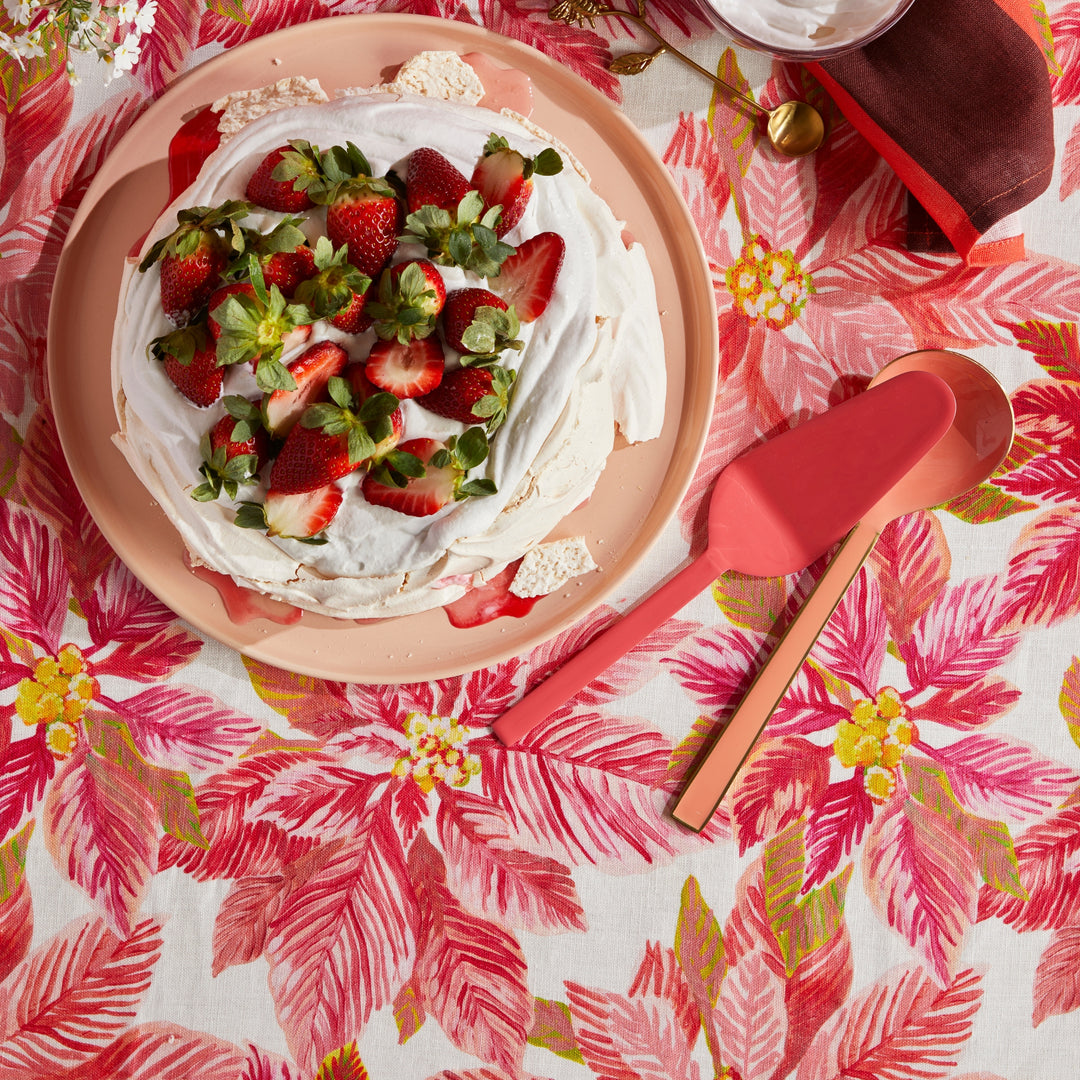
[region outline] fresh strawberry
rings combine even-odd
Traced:
[[[327,210],[327,235],[336,247],[347,243],[349,261],[362,273],[370,277],[377,275],[396,250],[403,220],[401,207],[393,190],[382,180],[358,180],[344,188]]]
[[[442,276],[433,263],[425,259],[413,259],[392,266],[380,275],[377,298],[368,302],[366,311],[374,320],[374,328],[378,337],[384,340],[395,339],[405,344],[414,338],[426,337],[434,331],[437,316],[442,310],[446,297],[446,288]]]
[[[403,343],[396,340],[378,341],[374,344],[366,362],[366,376],[377,387],[394,395],[399,399],[416,397],[428,393],[436,387],[442,378],[445,363],[442,347],[436,336],[423,337]]]
[[[469,424],[484,423],[490,435],[505,421],[516,372],[499,367],[461,367],[446,372],[440,385],[427,395],[417,399],[418,404],[440,416]]]
[[[423,467],[422,475],[394,470],[391,454],[388,468],[370,471],[363,479],[362,492],[369,503],[389,508],[413,517],[425,517],[436,513],[451,502],[474,496],[490,495],[495,492],[495,485],[488,479],[464,480],[467,471],[484,460],[489,449],[482,428],[471,428],[459,439],[452,438],[445,443],[427,438],[409,440],[399,445],[395,453],[417,460]]]
[[[244,243],[243,234],[237,222],[250,213],[253,207],[249,203],[230,200],[216,208],[198,207],[182,210],[177,213],[178,228],[154,244],[139,264],[139,269],[144,272],[157,262],[161,263],[160,293],[163,310],[167,318],[177,326],[184,326],[195,318],[219,284],[232,254],[242,252]]]
[[[231,265],[226,276],[230,279],[246,279],[250,277],[250,259],[253,254],[258,259],[266,287],[276,285],[286,298],[292,298],[299,284],[316,272],[315,252],[307,245],[306,237],[298,226],[303,219],[288,217],[279,221],[269,233],[263,233],[255,229],[244,229],[245,250],[242,256]]]
[[[256,483],[258,472],[268,461],[269,439],[260,419],[259,408],[252,402],[240,396],[232,395],[224,400],[227,413],[218,420],[204,436],[199,447],[204,459],[200,471],[205,480],[190,493],[197,501],[209,501],[217,498],[224,489],[229,498],[235,499],[239,486]]]
[[[309,337],[315,316],[306,305],[289,303],[276,286],[266,287],[257,257],[251,253],[247,259],[251,281],[234,283],[217,291],[209,301],[210,330],[217,339],[218,362],[224,366],[251,361],[255,370],[257,386],[265,392],[281,389],[295,390],[295,382],[280,358],[285,350]]]
[[[387,434],[388,425],[382,423],[399,404],[392,395],[379,395],[356,408],[356,400],[347,381],[340,377],[331,377],[326,387],[332,401],[310,405],[288,434],[270,472],[269,488],[283,494],[294,494],[315,489],[339,479],[364,464],[376,450],[376,441]]]
[[[201,323],[181,327],[153,340],[149,347],[150,354],[162,362],[164,372],[180,393],[195,405],[205,407],[211,405],[220,397],[223,386],[223,369],[219,366],[214,340]]]
[[[307,143],[298,140],[277,148],[266,155],[249,179],[245,193],[248,200],[261,207],[287,213],[295,213],[310,208],[313,204],[306,188],[320,176],[318,152]]]
[[[500,240],[494,231],[501,211],[496,206],[485,212],[482,196],[476,191],[469,191],[456,207],[448,210],[429,204],[408,215],[401,242],[421,244],[426,248],[428,257],[438,265],[458,266],[481,277],[491,277],[497,275],[504,260],[514,252],[514,248]]]
[[[348,360],[348,354],[338,345],[330,341],[321,341],[311,346],[288,367],[295,384],[295,390],[276,389],[265,396],[262,409],[265,426],[275,438],[285,438],[307,407],[323,395],[331,377],[341,374]]]
[[[403,433],[404,417],[395,397],[375,386],[367,377],[364,363],[350,363],[341,374],[350,385],[359,414],[363,418],[371,411],[371,407],[365,408],[366,403],[378,395],[383,395],[383,400],[379,406],[379,416],[369,418],[368,429],[375,442],[375,449],[370,456],[371,461],[380,461],[397,446]],[[393,408],[384,423],[382,419],[389,408]],[[389,399],[394,398],[392,404]]]
[[[522,561],[518,559],[489,581],[471,588],[457,600],[445,605],[444,610],[451,625],[457,628],[466,628],[486,624],[501,616],[522,617],[532,609],[540,598],[539,596],[526,598],[519,597],[510,591],[510,586]]]
[[[442,316],[443,336],[447,345],[467,357],[493,358],[506,348],[520,350],[523,344],[517,337],[519,326],[516,314],[501,297],[484,288],[470,287],[449,292]]]
[[[472,187],[481,193],[486,211],[501,205],[501,217],[494,230],[501,237],[510,231],[521,219],[532,193],[534,175],[555,175],[563,169],[563,162],[558,152],[551,148],[544,148],[534,160],[511,148],[505,138],[493,133],[484,148],[483,155],[474,170],[471,180]]]
[[[545,311],[553,293],[565,254],[565,241],[555,232],[542,232],[522,242],[514,254],[506,259],[496,282],[501,297],[514,308],[520,321],[526,323],[534,321]]]
[[[318,318],[327,318],[333,326],[347,333],[358,333],[368,328],[372,320],[364,313],[371,280],[348,262],[348,248],[344,247],[335,249],[327,237],[320,235],[313,253],[315,271],[297,287],[294,299],[308,306]]]
[[[409,158],[405,180],[409,213],[418,211],[423,205],[432,205],[448,211],[454,211],[461,200],[470,189],[469,181],[443,154],[429,147],[422,147],[413,151]]]
[[[302,493],[283,493],[270,488],[263,504],[245,503],[238,510],[235,520],[237,526],[262,530],[268,535],[319,543],[318,537],[332,521],[340,507],[343,496],[336,484],[331,483]]]

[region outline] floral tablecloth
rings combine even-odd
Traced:
[[[701,63],[773,103],[792,93],[817,95],[834,130],[824,150],[798,162],[773,155],[697,74],[666,56],[634,78],[609,73],[612,58],[653,45],[627,19],[556,25],[541,0],[245,0],[131,0],[103,12],[119,22],[104,60],[82,52],[29,86],[2,112],[0,283],[0,1077],[232,1080],[598,1078],[625,1080],[904,1078],[1059,1080],[1076,1075],[1080,1027],[1080,2],[1051,1],[1057,166],[1050,190],[1025,212],[1026,260],[982,269],[904,248],[905,196],[894,176],[800,69],[734,48],[677,0],[648,3],[651,23]],[[181,73],[225,48],[299,21],[378,11],[432,15],[486,26],[562,61],[621,105],[671,170],[698,224],[713,275],[720,327],[720,384],[705,455],[681,512],[615,601],[536,653],[436,684],[375,687],[322,682],[248,660],[178,621],[110,552],[73,487],[51,418],[45,361],[49,292],[66,230],[94,172],[136,116]],[[509,749],[490,737],[489,724],[556,660],[679,565],[700,537],[702,497],[719,468],[758,437],[827,406],[838,382],[862,383],[893,357],[919,347],[957,348],[990,368],[1010,391],[1019,435],[1003,470],[967,500],[896,521],[855,582],[708,831],[693,835],[664,814],[690,762],[729,713],[810,578],[759,580],[728,576],[576,699],[569,716]],[[56,39],[15,33],[40,5],[5,0],[5,52],[42,65]],[[469,760],[452,785],[426,767],[451,751]],[[102,9],[88,1],[54,5],[90,26]]]

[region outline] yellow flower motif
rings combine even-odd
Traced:
[[[908,706],[893,687],[884,687],[873,700],[863,698],[853,704],[850,720],[839,723],[833,748],[842,766],[849,768],[862,768],[864,788],[877,803],[887,800],[896,789],[896,773],[908,748],[917,737],[917,728],[910,720]]]
[[[810,276],[804,272],[791,251],[776,252],[767,247],[759,235],[753,235],[743,246],[738,260],[725,271],[725,282],[735,301],[735,305],[753,324],[763,319],[771,329],[781,330],[792,324],[801,313],[810,295],[815,292]]]
[[[469,731],[455,718],[445,718],[435,715],[429,716],[419,713],[411,713],[405,720],[404,731],[410,745],[411,753],[397,760],[391,770],[393,775],[400,778],[411,777],[427,795],[442,781],[455,787],[464,787],[480,770],[480,759],[464,750]]]
[[[15,711],[28,726],[47,725],[46,740],[54,755],[67,756],[78,742],[76,725],[80,722],[87,706],[97,693],[98,685],[78,647],[67,643],[56,656],[41,657],[35,664],[32,675],[21,680],[16,688]]]

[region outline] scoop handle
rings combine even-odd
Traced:
[[[723,731],[700,761],[671,812],[676,820],[698,832],[705,827],[806,658],[814,643],[874,546],[880,533],[879,528],[864,521],[856,525],[848,535],[760,670]]]
[[[718,555],[709,549],[596,637],[495,721],[492,731],[504,745],[513,745],[647,636],[652,631],[664,623],[726,571]]]

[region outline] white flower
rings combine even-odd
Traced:
[[[137,0],[123,0],[115,9],[115,14],[118,20],[122,24],[128,24],[133,22],[137,14],[138,8]]]
[[[37,5],[32,4],[29,0],[4,0],[4,7],[8,17],[17,26],[27,26],[31,20],[33,10]]]
[[[36,33],[25,33],[16,36],[13,40],[15,54],[21,58],[30,59],[41,58],[45,56],[46,52],[40,41],[40,35]]]
[[[128,33],[125,38],[116,48],[112,56],[113,66],[120,71],[129,71],[139,62],[140,54],[139,34],[134,33]]]
[[[158,0],[145,0],[145,1],[134,17],[134,25],[137,32],[144,34],[151,32],[154,26],[158,5]]]

